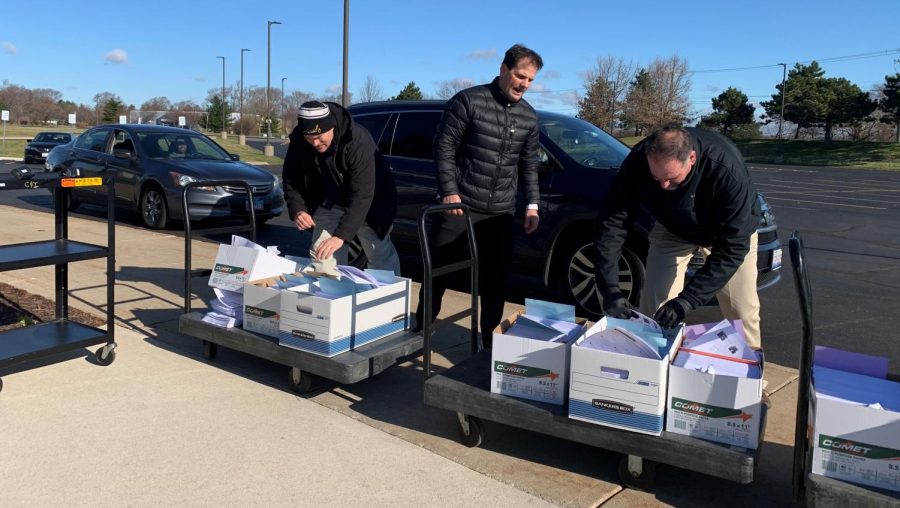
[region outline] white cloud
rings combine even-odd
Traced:
[[[208,78],[205,76],[195,76],[194,79],[195,81],[200,82],[206,82]]]
[[[16,46],[12,43],[8,41],[3,41],[2,46],[5,52],[9,54],[16,54],[17,50]]]
[[[475,50],[468,54],[466,58],[474,60],[494,60],[497,56],[497,52],[496,48],[492,48],[488,49],[483,49]]]
[[[577,107],[580,99],[579,95],[574,91],[569,91],[567,92],[562,92],[557,96],[557,100],[561,103],[565,104],[570,106]]]
[[[534,84],[533,82],[529,88],[530,93],[531,92],[542,93],[551,91],[544,84],[535,82]]]
[[[341,94],[343,90],[342,85],[336,84],[332,84],[325,89],[326,94],[332,95],[337,94]]]
[[[115,64],[120,64],[127,63],[128,59],[127,51],[117,48],[104,54],[104,59],[108,62]]]
[[[561,78],[561,72],[554,70],[546,70],[539,73],[539,77],[543,79],[547,79],[552,80]]]

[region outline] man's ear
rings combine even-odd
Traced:
[[[501,63],[500,68],[500,75],[503,75],[509,72],[509,70],[505,63]]]
[[[696,162],[697,158],[696,151],[694,150],[692,150],[689,156],[689,162],[692,167]]]

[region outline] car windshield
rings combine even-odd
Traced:
[[[143,132],[138,134],[139,141],[148,157],[156,159],[195,159],[228,161],[232,160],[227,152],[204,136],[185,133],[175,133]]]
[[[576,118],[562,115],[548,115],[540,118],[540,131],[571,158],[584,166],[599,168],[618,168],[629,152],[629,148],[618,140],[592,124]]]
[[[34,139],[35,142],[43,142],[66,143],[71,140],[71,135],[63,133],[39,133]]]

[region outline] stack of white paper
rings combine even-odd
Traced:
[[[814,385],[817,397],[878,409],[884,409],[900,413],[900,383],[888,380],[819,366],[815,365],[813,369]]]
[[[759,379],[761,374],[759,353],[747,345],[743,337],[730,321],[724,320],[698,337],[684,344],[673,362],[675,366],[710,374]]]
[[[201,320],[217,326],[229,328],[237,326],[242,322],[243,316],[243,293],[214,288],[216,299],[210,301],[210,306],[213,310],[205,315]]]
[[[581,331],[582,326],[575,322],[574,306],[530,299],[526,299],[525,313],[518,315],[512,325],[504,333],[511,336],[551,342],[566,342]]]
[[[669,341],[664,335],[658,324],[650,318],[642,314],[636,312],[634,317],[630,319],[619,319],[607,317],[607,328],[590,336],[583,341],[579,346],[622,354],[652,359],[661,359]]]

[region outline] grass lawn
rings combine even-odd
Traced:
[[[74,129],[70,126],[50,127],[38,127],[7,124],[6,129],[6,139],[0,138],[0,157],[14,157],[19,159],[23,157],[26,140],[34,137],[37,133],[47,131],[67,132],[79,134],[85,129]],[[220,135],[212,133],[208,136],[230,153],[238,154],[242,161],[254,164],[282,164],[282,160],[277,157],[264,157],[263,152],[246,145],[239,145],[237,135],[231,135],[223,140]],[[272,144],[281,143],[281,139],[273,139]],[[2,137],[2,126],[0,126],[0,137]]]

